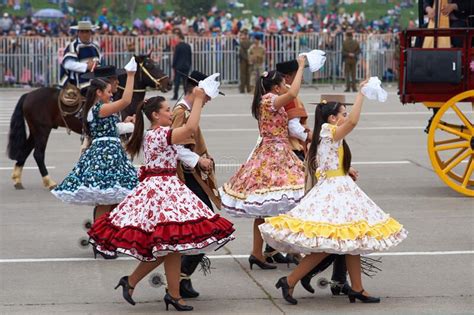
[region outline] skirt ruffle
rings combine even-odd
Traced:
[[[287,187],[275,188],[264,191],[257,191],[246,196],[232,191],[226,184],[220,190],[223,209],[232,216],[239,217],[257,218],[264,217],[275,216],[286,213],[297,205],[304,195],[304,186],[302,185]]]
[[[108,214],[99,219],[88,233],[90,237],[90,242],[100,251],[111,256],[117,252],[132,256],[142,261],[153,261],[162,256],[175,252],[179,252],[183,254],[198,254],[216,250],[235,238],[232,233],[234,232],[233,224],[224,218],[216,215],[210,218],[201,218],[197,220],[182,222],[173,222],[159,223],[151,233],[132,226],[119,227],[112,224]]]
[[[333,224],[325,222],[304,221],[290,216],[282,215],[277,217],[267,218],[265,224],[260,225],[260,230],[264,239],[269,245],[282,252],[299,253],[308,254],[314,252],[322,252],[340,254],[366,254],[374,252],[383,251],[397,245],[406,238],[408,233],[399,222],[390,217],[385,221],[370,226],[367,221],[360,221],[351,223],[337,224]]]
[[[72,192],[67,190],[53,190],[52,193],[55,197],[66,203],[85,205],[112,205],[120,203],[123,200],[132,192],[132,189],[129,189],[118,186],[110,188],[105,189],[101,189],[96,187],[92,187],[80,186],[76,190]]]

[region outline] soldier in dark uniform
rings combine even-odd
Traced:
[[[239,54],[240,76],[240,82],[239,89],[240,93],[246,93],[244,92],[251,93],[250,82],[250,69],[248,51],[251,45],[248,35],[248,31],[244,28],[240,33]]]
[[[353,35],[352,31],[346,31],[346,38],[343,43],[342,52],[342,57],[344,61],[345,65],[344,70],[346,85],[345,92],[349,92],[351,87],[353,92],[357,92],[356,83],[356,68],[358,55],[360,54],[360,47],[358,42],[353,39]]]
[[[90,83],[90,80],[80,76],[87,72],[93,71],[94,67],[100,63],[101,56],[98,44],[92,41],[92,36],[93,32],[97,27],[92,25],[90,21],[80,21],[77,26],[73,26],[70,28],[77,31],[77,38],[68,44],[64,51],[64,56],[61,63],[60,80],[60,85],[65,86],[68,82],[80,89],[83,95]]]
[[[199,126],[197,131],[184,142],[184,149],[180,149],[180,156],[186,156],[186,163],[178,160],[177,174],[180,180],[184,182],[186,186],[212,210],[214,205],[218,208],[222,207],[214,171],[214,161],[207,151],[207,147]],[[173,116],[172,129],[178,128],[184,125],[189,117],[192,105],[194,100],[192,91],[199,81],[203,80],[208,76],[197,71],[193,71],[189,77],[185,80],[185,95],[177,104],[173,109]],[[200,295],[194,290],[190,278],[199,264],[204,265],[208,264],[209,260],[202,254],[197,255],[187,255],[182,257],[180,289],[180,295],[184,298],[194,298]],[[191,167],[186,165],[194,165]]]
[[[183,81],[183,85],[189,72],[191,68],[192,60],[192,55],[191,46],[184,42],[184,35],[179,31],[175,31],[175,35],[178,42],[175,48],[173,59],[172,67],[174,71],[174,95],[172,100],[178,100],[179,88],[182,80]]]

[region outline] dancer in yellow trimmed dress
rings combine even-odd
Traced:
[[[358,123],[364,96],[360,91],[356,99],[352,111],[349,116],[344,105],[337,102],[320,103],[316,109],[314,135],[308,155],[308,165],[310,173],[315,175],[318,181],[297,206],[287,213],[275,217],[265,218],[266,223],[259,226],[263,238],[269,245],[280,251],[307,254],[289,276],[279,279],[276,286],[282,289],[284,299],[292,304],[297,304],[297,300],[292,297],[293,288],[308,272],[330,253],[345,254],[352,287],[348,294],[350,301],[354,303],[356,298],[365,303],[379,303],[380,299],[369,295],[362,287],[360,255],[389,249],[406,238],[407,232],[403,226],[377,206],[357,185],[350,176],[351,153],[344,137],[352,131]],[[360,85],[360,90],[366,82]]]

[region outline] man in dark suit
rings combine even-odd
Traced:
[[[174,74],[174,95],[172,100],[177,100],[179,92],[179,87],[182,81],[184,89],[184,81],[188,74],[191,68],[192,60],[192,55],[191,46],[184,42],[184,35],[178,30],[174,32],[178,44],[176,45],[173,57],[173,61],[172,66]]]

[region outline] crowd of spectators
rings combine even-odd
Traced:
[[[401,9],[399,5],[394,5],[393,9],[388,10],[386,15],[374,20],[368,21],[365,16],[364,12],[344,13],[330,13],[324,14],[316,13],[312,10],[302,10],[298,13],[289,14],[284,11],[279,17],[253,16],[249,13],[242,18],[237,18],[227,11],[212,8],[207,14],[195,17],[176,16],[173,12],[158,11],[152,6],[147,6],[148,18],[144,19],[136,19],[129,25],[119,20],[110,13],[107,7],[101,8],[101,14],[95,19],[89,18],[92,22],[100,26],[99,34],[110,35],[149,35],[170,34],[174,28],[179,28],[184,35],[216,36],[222,34],[238,34],[241,29],[246,29],[253,33],[276,34],[289,34],[313,32],[331,33],[345,30],[350,27],[357,33],[386,33],[397,32],[400,28],[400,21]],[[4,13],[0,21],[0,31],[3,35],[50,36],[66,36],[70,35],[69,27],[77,23],[76,15],[68,14],[62,19],[36,19],[31,16],[21,17]],[[303,1],[280,1],[274,4],[283,10],[287,8],[298,8],[302,6]],[[268,5],[267,1],[262,1],[262,6]],[[231,5],[238,5],[238,2],[232,2]],[[305,6],[309,4],[304,1]]]

